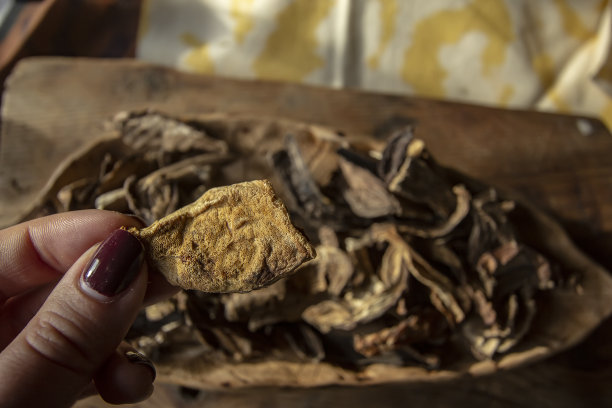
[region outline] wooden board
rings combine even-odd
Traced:
[[[227,80],[182,73],[136,61],[47,58],[24,59],[9,79],[3,101],[2,135],[12,135],[3,143],[0,153],[0,225],[6,225],[43,185],[40,174],[49,174],[62,158],[85,140],[86,135],[97,135],[102,121],[119,110],[151,107],[176,114],[222,111],[281,117],[331,126],[352,133],[372,134],[402,123],[415,123],[418,136],[424,139],[440,161],[486,181],[519,190],[540,206],[552,210],[571,228],[585,250],[612,269],[612,251],[607,250],[612,242],[612,137],[602,123],[596,120],[571,116],[506,110],[412,98],[266,82]],[[33,141],[33,147],[26,152],[14,150],[12,143],[19,138]],[[579,121],[591,129],[587,136],[579,131]]]
[[[3,102],[0,154],[0,224],[9,223],[43,186],[44,179],[63,158],[90,137],[99,134],[102,121],[119,110],[153,108],[176,114],[194,114],[206,112],[230,112],[289,118],[334,127],[350,133],[366,135],[384,131],[396,125],[412,123],[440,161],[491,183],[517,189],[536,203],[553,211],[574,231],[577,242],[609,268],[612,264],[608,248],[612,247],[612,137],[599,121],[571,116],[504,110],[429,100],[265,82],[238,81],[186,74],[136,61],[36,58],[21,62],[9,80]],[[580,395],[597,407],[612,397],[607,389],[612,378],[612,358],[601,346],[578,352],[578,358],[598,376],[585,375],[573,366],[573,354],[538,364],[533,368],[498,374],[490,378],[459,382],[443,393],[434,385],[427,385],[419,397],[419,387],[392,387],[383,392],[387,401],[423,401],[424,394],[444,402],[445,395],[468,399],[473,403],[484,400],[530,405],[529,401],[546,402],[558,395],[557,406],[572,406]],[[360,399],[354,395],[377,395],[369,402],[380,399],[378,390],[324,390],[311,400],[343,403],[336,398],[346,398],[353,405]],[[588,340],[602,345],[612,323],[608,322],[600,331],[605,337]],[[301,398],[300,393],[280,392],[286,402]],[[531,390],[532,383],[541,391]]]

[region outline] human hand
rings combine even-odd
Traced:
[[[69,406],[82,396],[97,391],[107,402],[116,403],[138,402],[152,393],[155,370],[150,362],[121,342],[144,302],[151,303],[176,292],[159,273],[148,273],[143,261],[142,247],[137,239],[118,227],[141,226],[135,218],[107,211],[87,210],[59,214],[27,222],[0,231],[0,406],[34,406],[57,407]]]

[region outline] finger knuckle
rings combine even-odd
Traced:
[[[52,310],[41,311],[33,321],[33,327],[26,331],[25,339],[28,345],[39,355],[53,364],[63,367],[81,376],[91,376],[98,365],[98,359],[96,354],[88,345],[95,344],[91,329],[87,331],[88,320],[79,313],[71,313],[67,316]]]

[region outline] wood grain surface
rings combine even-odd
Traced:
[[[63,158],[87,139],[100,133],[102,121],[120,110],[152,108],[179,115],[212,112],[244,113],[306,121],[336,128],[352,134],[368,135],[384,132],[398,125],[415,124],[418,137],[423,138],[440,162],[496,185],[513,188],[561,219],[579,245],[607,268],[612,269],[612,138],[601,122],[590,118],[498,109],[421,99],[267,82],[238,81],[187,74],[131,60],[109,60],[34,58],[20,62],[7,82],[2,109],[2,136],[0,147],[0,225],[10,224],[43,186],[45,179]],[[581,346],[554,358],[528,367],[477,379],[465,379],[448,384],[419,384],[364,388],[329,388],[310,391],[281,390],[223,393],[181,391],[173,386],[160,386],[152,401],[139,406],[330,406],[410,405],[435,407],[450,406],[518,406],[565,407],[586,405],[607,407],[612,401],[612,391],[608,391],[612,375],[612,351],[608,345],[612,331],[612,321],[608,321]],[[99,401],[88,399],[78,406],[99,406]]]

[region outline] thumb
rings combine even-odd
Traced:
[[[139,241],[125,230],[116,230],[97,248],[91,248],[77,260],[62,278],[41,308],[24,329],[0,355],[0,401],[10,406],[70,406],[91,381],[93,376],[113,353],[124,337],[142,305],[146,289],[147,273],[142,266],[143,250]]]

